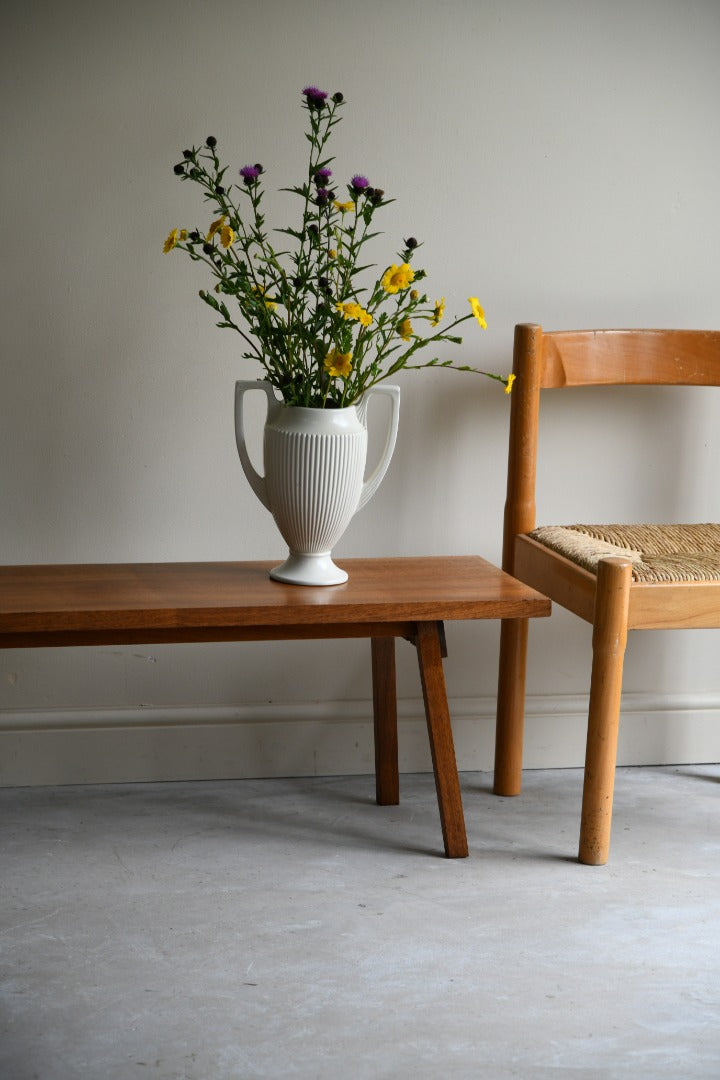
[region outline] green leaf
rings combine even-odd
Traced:
[[[202,290],[199,294],[201,299],[216,311],[220,312],[220,306],[217,300],[210,294]]]

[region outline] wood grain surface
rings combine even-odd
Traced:
[[[27,646],[36,635],[39,643],[50,643],[50,636],[66,634],[68,643],[100,642],[104,635],[114,634],[113,640],[140,640],[136,634],[150,634],[142,640],[205,640],[207,635],[242,639],[263,634],[285,636],[291,627],[295,636],[321,636],[344,625],[352,636],[368,636],[368,624],[400,630],[403,623],[434,620],[530,617],[549,614],[549,601],[527,586],[521,584],[478,556],[352,559],[342,562],[350,576],[347,584],[327,587],[293,586],[269,580],[270,562],[161,563],[0,566],[0,646],[11,646],[19,635]]]

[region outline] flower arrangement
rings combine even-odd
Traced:
[[[420,351],[441,342],[461,343],[463,339],[451,333],[460,323],[473,318],[486,329],[485,313],[477,297],[469,298],[470,312],[439,331],[445,308],[444,297],[431,302],[420,286],[426,272],[411,265],[419,243],[413,236],[406,239],[396,259],[370,285],[362,282],[372,265],[363,265],[365,245],[379,233],[372,230],[375,213],[393,201],[361,174],[352,175],[342,198],[335,187],[327,145],[344,103],[343,95],[308,86],[302,91],[303,107],[308,112],[310,153],[307,178],[299,185],[283,189],[298,196],[303,207],[298,227],[277,229],[293,241],[293,250],[276,251],[266,233],[262,208],[264,167],[260,164],[246,165],[239,169],[242,184],[227,185],[215,138],[208,137],[203,146],[187,149],[173,171],[183,181],[197,182],[216,211],[207,230],[173,228],[165,242],[163,251],[184,250],[192,260],[204,263],[218,280],[212,292],[200,290],[200,298],[222,317],[216,325],[239,332],[249,349],[242,356],[259,361],[265,376],[287,404],[318,408],[347,406],[358,400],[369,388],[403,369],[446,367],[476,372],[502,382],[509,393],[513,379],[436,358],[420,360]],[[239,326],[227,305],[230,300],[238,305],[242,319]],[[427,324],[428,333],[419,333],[419,324]]]

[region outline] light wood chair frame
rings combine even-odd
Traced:
[[[631,559],[620,557],[601,558],[596,575],[527,536],[536,526],[535,498],[539,412],[541,391],[576,386],[640,385],[720,386],[720,331],[648,330],[613,330],[544,332],[539,325],[521,324],[515,327],[513,372],[516,376],[511,405],[507,496],[504,521],[503,569],[593,625],[591,679],[579,850],[580,862],[599,866],[608,860],[624,658],[628,629],[720,628],[720,581],[648,583],[633,581]],[[494,790],[497,795],[518,795],[521,788],[528,620],[505,620],[501,628]]]

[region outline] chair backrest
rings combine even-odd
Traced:
[[[720,331],[672,330],[601,330],[544,332],[540,325],[519,323],[515,329],[513,372],[516,376],[511,403],[507,498],[505,506],[503,568],[512,574],[515,535],[531,531],[535,526],[535,487],[540,390],[582,386],[634,385],[693,385],[720,386]]]

